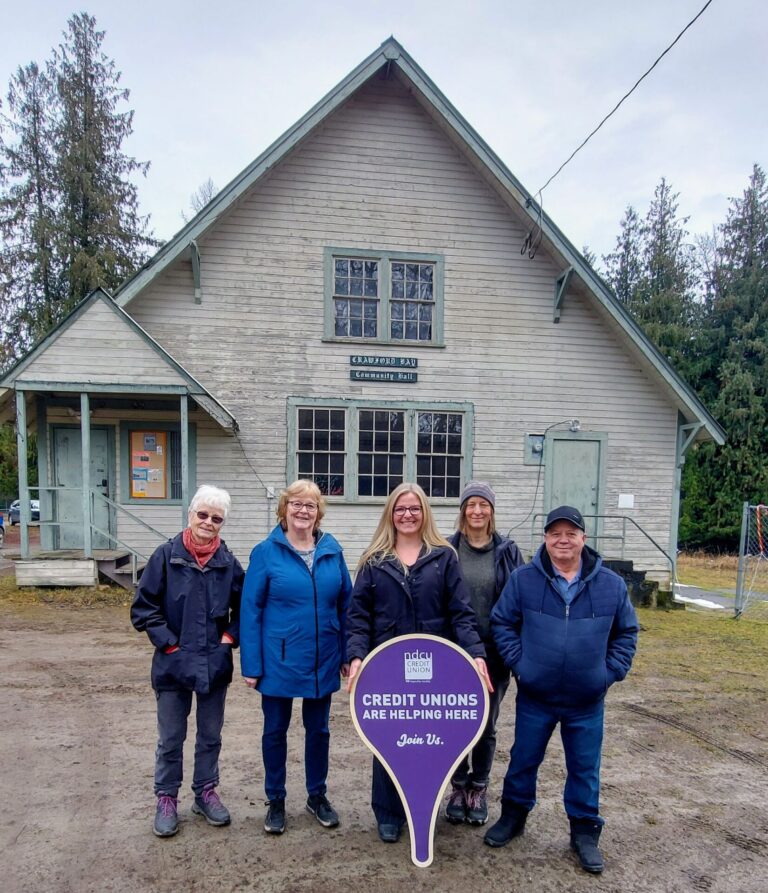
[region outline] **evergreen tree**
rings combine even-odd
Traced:
[[[51,143],[51,105],[53,93],[50,77],[33,62],[15,72],[11,79],[7,96],[9,115],[2,118],[3,134],[0,140],[0,237],[3,241],[0,256],[0,293],[2,297],[1,340],[11,360],[14,354],[11,346],[27,344],[50,327],[55,318],[55,308],[62,295],[55,254],[57,203],[55,191],[54,161]],[[4,363],[0,354],[0,369]]]
[[[147,219],[139,216],[137,187],[129,179],[136,171],[145,175],[149,163],[141,163],[122,152],[122,144],[132,131],[133,111],[119,111],[122,104],[128,101],[130,91],[119,86],[121,74],[101,49],[105,32],[96,30],[96,20],[84,12],[70,18],[64,40],[54,52],[51,68],[56,84],[59,112],[55,134],[56,167],[61,195],[61,249],[67,284],[67,301],[69,308],[97,286],[113,289],[143,262],[145,248],[154,243],[147,232]]]
[[[606,272],[606,280],[619,300],[628,308],[633,306],[636,296],[636,292],[642,273],[642,251],[640,219],[635,209],[629,204],[620,223],[620,232],[617,237],[615,249],[611,254],[602,256]]]
[[[768,319],[768,188],[764,171],[755,164],[748,186],[741,198],[732,199],[725,224],[721,225],[717,260],[708,282],[702,331],[702,358],[697,387],[726,431],[727,443],[721,448],[705,445],[691,453],[684,469],[684,495],[680,530],[681,540],[694,544],[734,547],[738,543],[742,504],[746,499],[752,503],[768,501]]]

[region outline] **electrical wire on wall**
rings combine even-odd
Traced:
[[[575,156],[617,111],[639,86],[642,81],[646,78],[679,41],[683,36],[703,14],[714,0],[708,0],[699,11],[677,35],[674,39],[654,61],[651,65],[603,118],[534,195],[526,200],[526,207],[530,207],[535,197],[539,196],[538,211],[538,218],[526,236],[521,249],[521,255],[527,252],[530,259],[534,259],[542,238],[541,224],[543,213],[542,195],[544,190],[559,174]]]
[[[515,525],[509,528],[507,535],[511,534],[514,530],[518,529],[527,522],[535,510],[541,476],[541,470],[544,464],[544,445],[548,432],[559,425],[568,424],[570,429],[575,432],[579,430],[580,426],[579,420],[574,418],[569,418],[553,423],[545,428],[542,436],[542,448],[540,456],[535,488],[531,506],[528,513],[522,521]]]
[[[237,429],[235,428],[233,432],[234,437],[240,447],[246,463],[258,481],[264,489],[267,502],[267,530],[271,529],[273,522],[271,508],[271,504],[275,497],[274,488],[266,485],[248,456]]]

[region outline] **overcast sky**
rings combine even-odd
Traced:
[[[141,207],[159,238],[168,239],[181,227],[191,194],[209,176],[220,189],[389,36],[393,34],[529,191],[536,191],[698,11],[706,0],[582,0],[472,0],[355,0],[204,0],[95,0],[81,7],[57,0],[0,0],[0,83],[4,100],[9,77],[18,65],[46,59],[73,12],[86,9],[107,34],[102,48],[114,59],[135,111],[134,134],[124,148],[138,159],[151,161],[150,174],[139,183]],[[624,105],[544,192],[544,209],[579,249],[586,244],[599,255],[611,250],[624,209],[630,202],[643,214],[662,174],[680,192],[680,214],[690,215],[690,233],[706,232],[723,219],[729,198],[744,191],[753,163],[768,164],[768,113],[764,95],[768,77],[768,9],[765,0],[716,0]]]

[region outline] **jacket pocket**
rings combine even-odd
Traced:
[[[285,627],[275,628],[269,631],[267,638],[267,650],[271,658],[284,663],[289,659],[292,649],[291,645],[295,643],[299,636],[300,630],[298,624],[293,624]]]

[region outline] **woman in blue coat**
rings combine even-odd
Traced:
[[[340,819],[326,797],[329,749],[329,718],[332,693],[340,688],[340,675],[347,676],[345,618],[352,585],[340,546],[333,536],[319,529],[326,505],[319,489],[311,480],[297,480],[280,495],[277,511],[278,523],[267,539],[253,548],[244,586],[241,621],[241,666],[246,685],[261,692],[264,721],[262,746],[268,807],[264,831],[280,835],[285,829],[287,736],[294,698],[302,698],[302,714],[305,731],[305,774],[308,797],[306,807],[325,828],[337,827]]]
[[[485,648],[478,633],[476,617],[455,551],[438,531],[423,489],[418,484],[402,483],[389,495],[371,544],[360,559],[348,617],[349,691],[365,656],[377,646],[397,636],[420,632],[441,636],[457,643],[473,657],[490,691],[492,687],[485,660]],[[372,804],[381,840],[389,844],[398,840],[405,821],[405,814],[397,790],[378,759],[374,758],[372,781]]]

